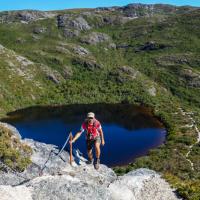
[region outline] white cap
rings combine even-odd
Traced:
[[[92,112],[90,112],[87,114],[87,118],[94,118],[95,116],[96,115]]]

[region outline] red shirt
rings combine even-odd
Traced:
[[[83,122],[83,123],[81,127],[81,132],[82,134],[85,130],[87,131],[86,136],[87,140],[89,137],[89,139],[93,139],[100,135],[101,124],[100,123],[97,119],[94,119],[94,120],[90,125],[87,121]]]

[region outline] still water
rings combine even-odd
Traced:
[[[155,148],[162,144],[165,141],[166,131],[162,123],[152,115],[151,111],[144,107],[127,104],[88,104],[90,105],[82,104],[77,105],[38,107],[33,107],[20,110],[8,114],[8,118],[2,120],[12,124],[18,129],[23,139],[24,138],[30,138],[44,143],[57,145],[61,149],[70,131],[72,131],[73,135],[79,130],[86,116],[87,112],[95,112],[97,119],[101,122],[104,134],[106,144],[101,148],[102,152],[101,157],[101,163],[111,166],[124,165],[134,161],[134,159],[147,154],[150,149]],[[83,133],[73,146],[81,151],[85,157],[87,157],[85,139],[85,133]]]

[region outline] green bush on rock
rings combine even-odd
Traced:
[[[14,135],[12,133],[8,128],[1,126],[0,127],[0,158],[1,162],[2,162],[12,169],[19,171],[22,171],[31,163],[30,156],[32,152],[31,148],[28,146],[20,142],[20,140]]]

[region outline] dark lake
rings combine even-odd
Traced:
[[[101,157],[101,163],[111,166],[124,165],[132,162],[136,158],[147,154],[150,149],[155,148],[162,144],[165,141],[166,131],[162,123],[152,115],[150,109],[144,107],[127,104],[78,104],[74,105],[59,106],[37,107],[32,107],[16,111],[8,114],[8,118],[0,120],[10,123],[15,126],[19,131],[23,138],[30,138],[42,142],[56,145],[61,149],[71,129],[74,135],[79,129],[86,116],[87,112],[93,112],[96,114],[96,118],[101,122],[104,133],[105,141],[106,143],[104,147],[101,147],[102,152]],[[73,146],[81,151],[85,157],[87,157],[85,139],[85,132]]]

